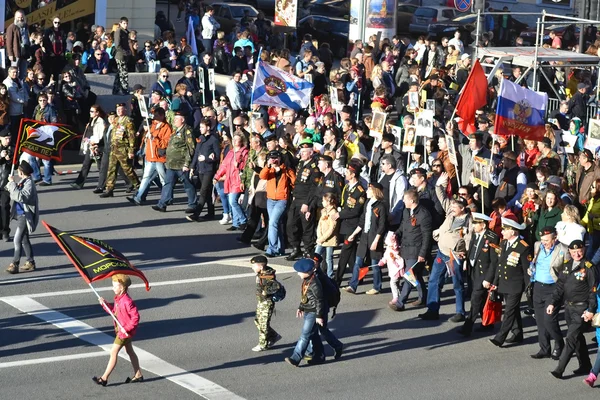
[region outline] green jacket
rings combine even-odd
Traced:
[[[541,208],[535,213],[532,219],[533,224],[535,227],[535,233],[536,241],[540,241],[540,231],[544,228],[550,226],[555,227],[557,223],[561,220],[562,209],[555,207],[551,210],[545,210]]]
[[[258,153],[254,149],[250,149],[247,161],[241,177],[241,182],[245,188],[249,188],[252,183],[253,170],[250,166],[250,163],[252,163],[256,166],[259,153],[260,154],[267,154],[267,150],[264,146]]]
[[[167,169],[180,170],[185,167],[189,168],[191,162],[191,158],[194,153],[195,147],[192,130],[189,126],[185,125],[178,129],[174,129],[169,141],[166,151],[166,165]]]

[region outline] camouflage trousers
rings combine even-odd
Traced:
[[[257,301],[256,316],[254,322],[259,331],[259,346],[266,348],[268,345],[268,341],[271,340],[277,336],[277,332],[271,328],[270,323],[273,311],[275,306],[273,301],[269,300],[263,301]]]
[[[139,186],[139,180],[131,165],[129,164],[128,149],[126,148],[113,147],[110,152],[107,176],[106,181],[106,191],[112,191],[114,187],[116,178],[117,168],[119,164],[132,185]]]
[[[113,95],[118,94],[118,92],[122,92],[124,94],[129,94],[128,77],[128,71],[126,62],[115,59],[117,67],[117,73],[115,74],[115,78],[113,86]]]

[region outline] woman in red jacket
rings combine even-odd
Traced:
[[[245,230],[247,221],[247,218],[244,211],[238,202],[243,191],[241,187],[241,175],[245,167],[248,156],[248,151],[246,139],[243,134],[237,133],[232,137],[232,147],[223,160],[213,180],[213,184],[217,183],[221,177],[225,176],[224,187],[224,191],[227,196],[232,214],[232,226],[227,231]]]
[[[108,303],[102,298],[99,298],[99,302],[108,313],[114,314],[119,322],[119,324],[115,324],[115,331],[117,335],[110,353],[110,358],[106,369],[104,373],[101,377],[93,377],[93,381],[99,385],[106,386],[109,376],[114,369],[117,363],[118,354],[124,346],[130,358],[134,371],[134,378],[127,378],[125,383],[142,382],[143,378],[139,364],[139,360],[133,348],[132,339],[136,332],[140,319],[137,307],[127,292],[128,288],[131,284],[129,276],[122,274],[117,274],[112,276],[113,288],[115,295],[114,300],[114,304]]]

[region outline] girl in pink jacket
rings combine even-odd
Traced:
[[[108,364],[104,374],[100,377],[93,377],[94,382],[105,387],[109,378],[117,363],[117,358],[121,348],[125,347],[126,351],[130,358],[134,370],[134,374],[133,378],[127,378],[125,383],[142,382],[143,378],[139,364],[139,361],[132,344],[132,337],[135,335],[140,318],[137,307],[127,292],[127,290],[131,283],[129,276],[122,274],[117,274],[112,276],[113,290],[115,294],[114,300],[114,304],[108,303],[102,298],[99,298],[99,302],[106,311],[115,315],[121,326],[120,328],[115,322],[115,331],[117,336],[112,347]]]

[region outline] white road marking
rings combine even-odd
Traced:
[[[164,378],[209,400],[244,400],[243,398],[212,382],[198,375],[190,373],[155,356],[144,350],[134,346],[137,355],[143,369],[153,374]],[[108,352],[112,346],[113,338],[85,323],[49,308],[32,299],[25,296],[15,296],[8,298],[2,298],[1,300],[19,310],[62,329],[80,339],[97,346]],[[119,356],[129,361],[128,355],[122,350]]]
[[[109,354],[105,351],[97,351],[86,353],[61,356],[57,356],[34,359],[21,360],[17,361],[7,362],[0,363],[0,369],[5,368],[17,367],[24,366],[58,362],[62,361],[66,361],[96,357],[105,357]]]
[[[151,289],[155,287],[205,282],[252,277],[256,275],[253,273],[246,273],[226,275],[206,277],[192,278],[179,280],[163,281],[157,282],[151,281],[150,283]],[[92,292],[92,289],[78,289],[74,290],[58,291],[50,292],[29,294],[13,296],[0,297],[0,300],[4,301],[6,299],[25,297],[32,298],[40,298],[60,296],[79,294]],[[287,274],[295,272],[292,268],[287,266],[270,264],[270,266],[276,269],[279,274]],[[106,286],[108,287],[99,287],[95,289],[99,292],[112,291],[112,287]],[[132,284],[130,288],[144,288],[145,284]],[[233,266],[239,266],[250,267],[247,265],[238,265],[225,263],[221,263],[224,265]]]

